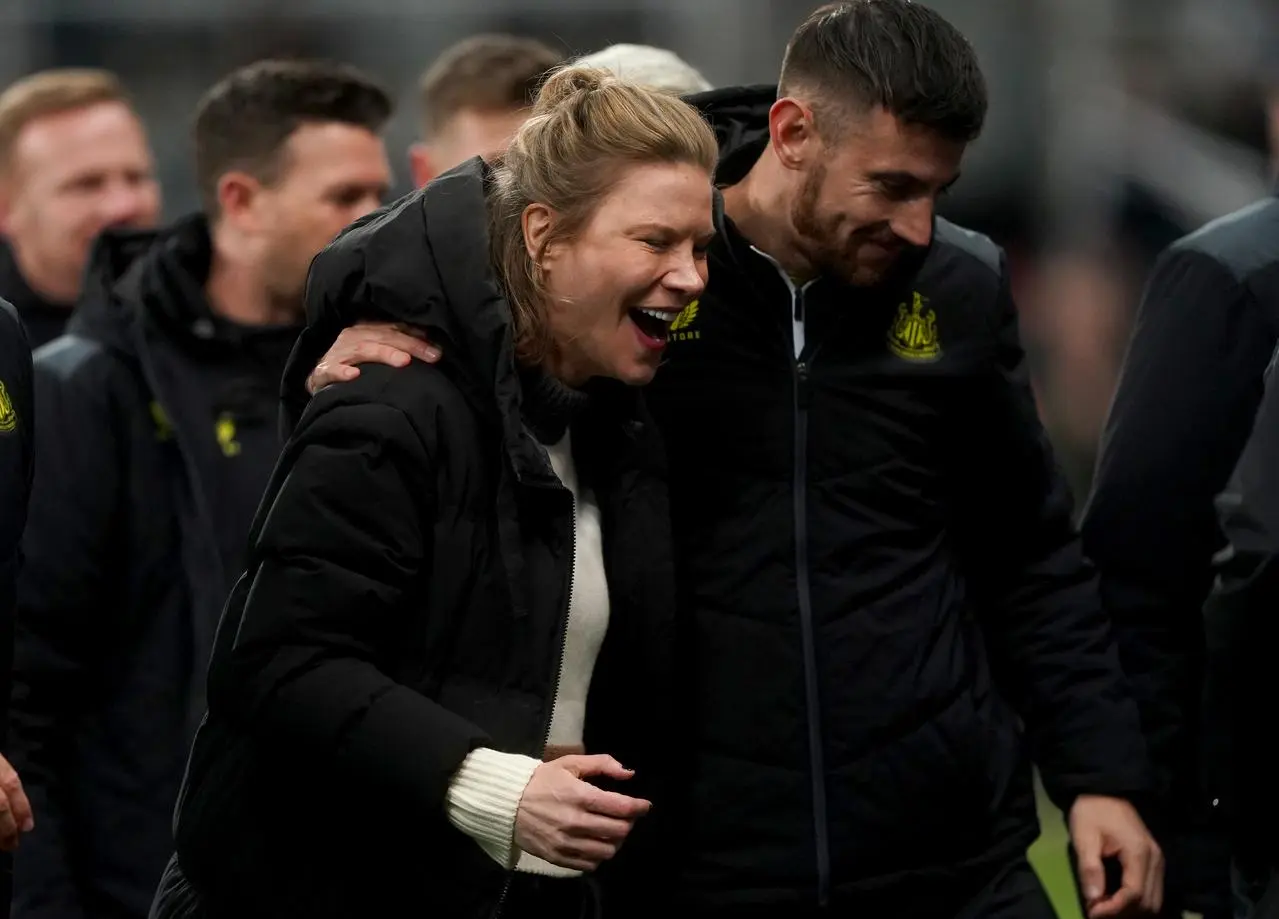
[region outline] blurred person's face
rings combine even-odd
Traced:
[[[547,313],[556,350],[552,370],[572,386],[598,376],[617,379],[634,386],[651,381],[667,343],[670,325],[682,310],[703,291],[707,276],[706,248],[714,234],[711,175],[695,165],[661,163],[628,166],[578,234],[549,243],[539,263],[548,298]],[[553,230],[556,214],[544,205],[532,204],[524,214],[524,236],[533,259]]]
[[[300,311],[310,262],[343,228],[383,204],[391,184],[391,173],[382,138],[364,128],[342,123],[330,122],[301,125],[290,137],[281,153],[282,163],[278,180],[266,186],[247,180],[238,206],[223,209],[223,218],[231,219],[257,239],[262,276],[272,300],[291,312]]]
[[[459,111],[443,125],[432,140],[415,144],[410,151],[410,163],[416,187],[421,187],[440,174],[477,155],[491,160],[503,152],[516,132],[528,117],[529,109],[503,110],[483,110],[468,108]]]
[[[782,163],[796,173],[789,217],[796,247],[819,273],[829,273],[857,286],[879,283],[906,253],[930,245],[937,199],[957,179],[965,144],[945,139],[928,128],[904,123],[881,107],[851,118],[829,141],[819,135],[804,105],[784,98],[774,105],[770,118],[774,147]]]
[[[82,276],[93,239],[106,228],[115,226],[153,227],[160,218],[161,200],[151,152],[140,119],[125,105],[118,102],[106,102],[38,118],[23,127],[15,143],[10,171],[0,184],[0,230],[11,242],[29,284],[41,294],[59,302],[72,303],[78,295]]]

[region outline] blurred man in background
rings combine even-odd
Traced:
[[[7,245],[0,245],[0,294],[17,306],[34,349],[60,334],[78,297],[91,243],[104,228],[116,226],[153,227],[160,217],[160,194],[146,132],[115,75],[101,70],[69,69],[43,71],[14,83],[0,95],[0,232]]]
[[[1120,655],[1137,700],[1156,773],[1156,793],[1146,815],[1169,856],[1169,916],[1185,910],[1216,917],[1229,910],[1228,862],[1224,840],[1209,829],[1209,803],[1199,783],[1200,713],[1205,648],[1202,609],[1214,578],[1213,557],[1225,544],[1212,503],[1225,486],[1251,430],[1262,390],[1263,376],[1279,338],[1279,200],[1272,195],[1175,242],[1157,261],[1141,300],[1118,387],[1104,431],[1092,494],[1082,519],[1085,550],[1099,568],[1104,602],[1113,619]]]
[[[40,462],[24,544],[27,563],[19,580],[13,719],[15,763],[29,786],[40,824],[21,849],[15,871],[15,914],[22,917],[145,917],[171,848],[171,819],[190,741],[204,710],[204,672],[223,602],[242,565],[249,526],[277,456],[277,384],[302,318],[304,285],[311,258],[344,226],[380,205],[392,180],[381,135],[392,106],[384,90],[354,69],[320,63],[267,61],[237,71],[206,94],[195,119],[196,173],[205,211],[159,233],[109,231],[95,249],[84,294],[68,332],[38,353],[35,366]]]
[[[539,84],[547,72],[561,62],[562,56],[542,43],[530,38],[500,34],[483,34],[463,40],[443,52],[421,78],[419,87],[422,140],[410,149],[410,165],[415,186],[422,187],[439,174],[478,154],[489,159],[504,150],[512,135],[525,120]]]

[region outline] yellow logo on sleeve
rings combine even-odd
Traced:
[[[18,415],[11,399],[3,382],[0,382],[0,433],[7,433],[15,430],[18,423]]]
[[[899,305],[896,319],[888,332],[888,348],[898,357],[912,361],[934,361],[940,357],[941,349],[936,324],[936,315],[934,310],[923,311],[928,299],[914,291],[911,306],[904,303]]]

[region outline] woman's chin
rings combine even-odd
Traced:
[[[630,361],[623,365],[614,367],[609,376],[629,386],[644,386],[652,381],[658,368],[658,361],[654,359],[651,363],[645,360]]]

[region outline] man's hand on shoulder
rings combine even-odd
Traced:
[[[1069,815],[1070,834],[1077,854],[1080,882],[1090,919],[1138,916],[1157,913],[1162,907],[1164,867],[1163,854],[1134,807],[1124,799],[1095,795],[1082,795],[1075,800]],[[1123,869],[1120,890],[1107,894],[1103,859],[1116,858]]]
[[[308,392],[313,395],[330,384],[353,380],[359,376],[358,365],[362,363],[380,363],[395,367],[405,367],[415,358],[430,363],[438,361],[441,355],[439,348],[429,343],[421,330],[402,324],[366,322],[344,329],[307,378],[306,384]]]

